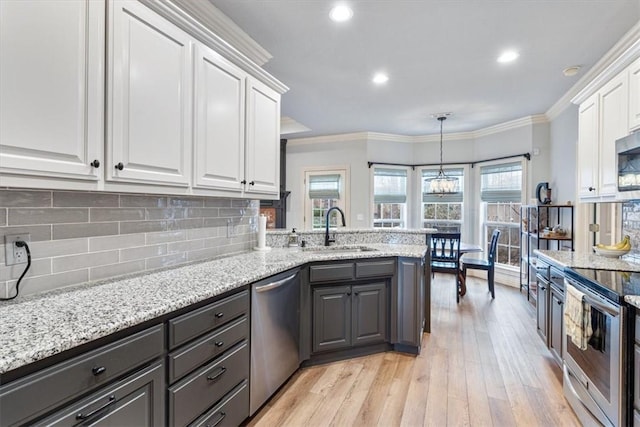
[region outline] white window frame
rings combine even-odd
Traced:
[[[459,227],[462,234],[465,226],[466,211],[467,199],[468,201],[467,193],[469,178],[468,180],[469,173],[468,166],[464,164],[460,164],[456,165],[443,165],[443,169],[446,175],[448,170],[458,169],[462,169],[462,184],[461,188],[463,199],[461,203],[461,220],[446,220],[440,222],[454,224]],[[427,170],[432,171],[438,171],[440,167],[439,165],[433,165],[431,166],[424,166],[416,169],[417,181],[417,187],[416,196],[418,201],[416,210],[417,226],[420,228],[438,228],[431,225],[424,226],[424,214],[423,189],[423,171]]]
[[[479,218],[479,240],[485,251],[488,251],[490,243],[488,229],[498,227],[509,230],[508,237],[504,230],[499,239],[497,252],[500,252],[501,248],[510,252],[509,248],[516,247],[521,251],[521,245],[512,245],[510,239],[512,229],[516,230],[519,237],[520,219],[519,221],[520,209],[517,209],[516,220],[511,222],[495,221],[487,221],[487,214],[488,202],[483,201],[481,197],[481,171],[482,167],[520,162],[521,166],[521,187],[520,206],[525,205],[527,194],[527,161],[514,159],[499,160],[501,161],[484,162],[477,166],[477,175],[478,179],[477,190],[479,209],[480,213]],[[516,272],[520,270],[521,254],[519,253],[516,260],[511,260],[514,264],[504,264],[498,262],[498,256],[496,256],[496,267]],[[505,238],[509,240],[506,245],[503,243]]]
[[[327,175],[338,174],[341,176],[340,181],[341,185],[340,192],[340,198],[336,204],[344,213],[348,225],[350,221],[349,213],[350,197],[349,191],[350,185],[350,175],[348,166],[336,166],[332,167],[318,167],[304,168],[303,173],[304,178],[300,193],[303,195],[303,230],[314,230],[313,225],[313,205],[309,196],[309,186],[310,176],[315,175]],[[322,229],[319,226],[316,230]]]
[[[405,171],[407,175],[406,184],[406,199],[400,219],[391,219],[386,222],[392,223],[400,221],[401,223],[400,227],[396,227],[394,228],[407,229],[409,226],[409,213],[411,209],[412,196],[411,185],[412,180],[411,178],[412,168],[403,166],[383,165],[378,166],[374,165],[370,168],[370,186],[371,190],[370,197],[370,221],[371,227],[378,228],[387,228],[385,227],[375,227],[376,220],[379,223],[383,223],[387,220],[377,220],[373,217],[376,211],[375,192],[375,169],[393,169]]]

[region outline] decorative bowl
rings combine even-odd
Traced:
[[[623,255],[627,254],[629,251],[629,249],[619,250],[600,248],[596,247],[598,246],[593,246],[593,248],[596,254],[602,256],[612,258],[616,258]]]

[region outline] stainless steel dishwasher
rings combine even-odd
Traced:
[[[299,323],[300,287],[299,270],[295,269],[256,283],[252,285],[251,314],[251,353],[250,396],[250,415],[254,414],[271,395],[294,373],[300,364],[299,351]]]

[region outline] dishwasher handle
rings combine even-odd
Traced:
[[[295,273],[281,280],[275,282],[260,286],[257,286],[255,289],[256,292],[265,292],[279,287],[285,284],[294,278],[297,274],[298,273]]]

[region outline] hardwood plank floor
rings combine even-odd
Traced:
[[[282,426],[422,426],[581,426],[562,394],[561,371],[535,330],[535,311],[517,289],[496,285],[496,300],[491,300],[485,280],[468,277],[467,295],[456,305],[453,276],[437,273],[432,285],[432,332],[423,336],[422,353],[418,356],[389,352],[301,369],[281,389],[249,422],[249,426],[263,427]]]

